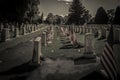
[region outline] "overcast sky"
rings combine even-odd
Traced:
[[[73,0],[40,0],[41,4],[40,5],[40,12],[43,12],[45,16],[49,13],[55,13],[53,14],[63,15],[68,14],[69,5],[71,4],[66,4],[71,1]],[[88,11],[89,10],[92,15],[94,16],[97,10],[100,6],[101,6],[105,7],[103,8],[107,10],[109,9],[116,8],[119,4],[120,6],[120,0],[79,0],[83,3],[83,7],[84,5]]]

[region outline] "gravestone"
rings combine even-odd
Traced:
[[[78,33],[82,34],[82,27],[78,28],[81,30],[79,30],[80,32]]]
[[[15,37],[19,37],[19,29],[17,28],[15,28]]]
[[[88,53],[89,54],[93,53],[94,41],[93,43],[94,39],[93,41],[94,37],[94,35],[90,33],[86,33],[85,36],[85,49],[84,53]]]
[[[85,36],[85,44],[84,51],[83,55],[75,59],[74,60],[74,64],[77,64],[75,65],[79,64],[83,64],[96,63],[97,59],[96,61],[96,55],[95,55],[93,50],[94,42],[94,35],[91,33],[86,33]]]
[[[25,27],[22,27],[22,35],[26,35],[26,31]]]
[[[1,22],[0,29],[0,33],[4,28],[4,26]]]
[[[90,33],[92,33],[92,27],[90,27]]]
[[[1,36],[1,41],[4,42],[8,40],[10,35],[9,34],[9,29],[8,28],[4,28],[2,31]]]
[[[85,34],[85,29],[86,28],[82,27],[82,33]]]
[[[37,37],[34,41],[34,45],[33,54],[32,63],[37,65],[38,64],[42,63],[41,62],[42,53],[41,50],[41,37]]]
[[[54,39],[54,28],[53,26],[51,32],[52,30],[52,39]]]
[[[32,32],[36,31],[34,30],[34,26],[30,26],[32,27]]]
[[[13,24],[11,27],[11,31],[14,32],[15,30],[15,26]]]
[[[119,32],[120,34],[119,29],[115,28],[114,31],[114,40],[115,42],[119,42]]]
[[[103,35],[100,37],[106,38],[106,30],[107,29],[103,28],[101,34]]]
[[[101,29],[99,29],[98,32],[98,38],[101,38],[102,34],[101,36]]]
[[[47,46],[47,32],[45,30],[42,34],[42,44],[45,46]]]
[[[108,29],[106,32],[106,39],[108,36],[110,31]]]
[[[80,30],[78,25],[77,28],[77,33],[81,32],[78,30]]]

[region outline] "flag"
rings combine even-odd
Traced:
[[[77,42],[77,40],[75,32],[72,30],[70,32],[70,38],[71,44],[75,44],[73,43]]]
[[[66,27],[65,32],[65,33],[68,37],[69,34],[69,31]]]
[[[109,35],[105,44],[104,50],[100,59],[100,61],[104,69],[108,76],[111,80],[117,80],[117,66],[115,58],[115,54],[113,48],[114,43],[113,38],[113,27],[112,25],[109,33]]]
[[[61,32],[62,30],[63,35],[65,35],[65,31],[63,27],[61,27]]]

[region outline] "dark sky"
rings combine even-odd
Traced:
[[[68,14],[68,9],[70,4],[66,4],[67,1],[70,1],[68,0],[59,1],[57,0],[39,0],[41,1],[40,8],[40,12],[43,12],[45,16],[49,13],[50,13],[50,12],[55,14],[62,15]],[[82,5],[86,7],[86,9],[88,9],[93,16],[94,16],[97,10],[100,6],[103,6],[107,11],[107,9],[116,8],[119,4],[120,6],[120,0],[79,0],[84,4]]]

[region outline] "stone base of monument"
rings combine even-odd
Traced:
[[[81,57],[74,59],[74,64],[77,65],[83,64],[96,63],[96,55],[92,53],[84,53]]]

